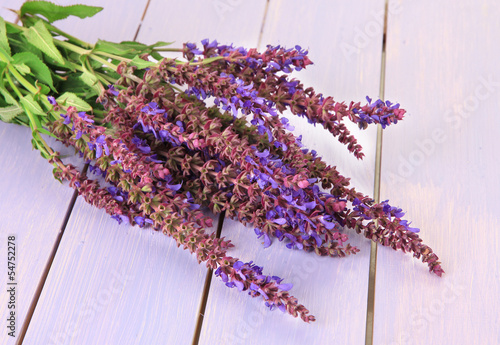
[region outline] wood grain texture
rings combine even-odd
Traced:
[[[13,234],[16,238],[16,278],[17,282],[16,305],[16,336],[25,319],[26,314],[62,224],[72,195],[72,191],[55,180],[52,174],[53,167],[40,156],[38,151],[33,151],[29,138],[31,130],[11,124],[0,123],[0,159],[2,163],[0,185],[0,209],[2,213],[2,218],[0,222],[0,252],[4,253],[3,260],[7,258],[7,237]],[[0,315],[4,318],[10,310],[7,309],[8,294],[4,290],[0,295]],[[0,268],[2,286],[6,288],[7,278],[7,263],[4,261]],[[6,340],[6,344],[13,344],[15,339],[6,336],[6,328],[0,337]]]
[[[120,225],[102,210],[95,209],[80,198],[76,204],[25,339],[24,344],[163,344],[187,344],[191,340],[206,269],[198,264],[194,256],[176,247],[175,241],[150,229]]]
[[[59,314],[62,318],[64,327],[62,330],[49,321],[57,321],[56,317],[47,317],[54,309],[59,310],[61,298],[61,303],[65,303],[61,297],[57,295],[59,291],[51,285],[58,276],[70,275],[68,279],[59,282],[64,285],[63,291],[70,294],[69,301],[73,301],[76,310],[76,303],[81,302],[70,296],[73,290],[65,288],[72,283],[83,285],[78,276],[71,275],[72,271],[63,271],[68,267],[75,268],[70,265],[72,257],[62,249],[59,258],[69,256],[67,263],[62,263],[59,259],[55,262],[48,280],[49,291],[45,290],[42,298],[44,302],[36,309],[33,320],[37,320],[35,324],[29,327],[25,343],[48,343],[55,339],[53,343],[64,343],[77,341],[78,337],[74,337],[81,328],[69,329],[80,325],[74,320],[69,307],[65,309],[66,314]],[[108,1],[106,5],[106,10],[98,14],[93,18],[84,21],[71,17],[64,21],[55,23],[58,27],[85,40],[93,42],[98,38],[113,40],[118,40],[132,39],[136,31],[147,1]],[[30,246],[34,247],[32,252],[36,254],[36,249],[43,248],[47,254],[43,257],[32,262],[38,262],[42,269],[52,248],[53,239],[56,235],[72,194],[72,189],[61,185],[53,179],[49,182],[46,177],[42,182],[46,181],[44,186],[46,190],[38,192],[40,201],[39,212],[46,215],[47,220],[42,217],[25,213],[22,207],[12,216],[20,218],[24,217],[31,222],[46,222],[52,220],[51,213],[61,210],[61,219],[53,225],[54,236],[50,242],[46,239],[39,241],[37,236],[33,236],[28,245],[20,246],[20,250],[31,250]],[[119,279],[121,272],[121,267],[114,270],[109,270],[105,288],[100,290],[97,302],[77,311],[91,316],[83,319],[87,321],[93,318],[94,307],[99,308],[109,300],[105,294],[110,289],[114,291],[117,285],[121,288]],[[9,133],[5,140],[27,141],[24,150],[17,154],[22,157],[28,156],[30,146],[28,133]],[[58,206],[52,191],[56,188],[61,188],[66,194],[67,202],[64,207]],[[36,175],[38,167],[28,160],[22,165],[26,170],[23,174],[29,173],[33,169],[32,175]],[[19,297],[22,302],[28,304],[31,300],[28,294],[24,295],[23,290],[23,296]],[[39,277],[33,277],[30,282],[35,288],[39,282]],[[40,165],[46,166],[48,173],[52,169],[49,164],[40,159]],[[68,5],[79,1],[55,1],[60,4]],[[20,179],[36,180],[36,178],[24,177],[17,171]],[[100,1],[85,1],[90,5],[99,5]],[[101,286],[101,280],[96,279],[93,286]],[[53,300],[45,296],[50,292],[49,296],[57,296]],[[21,190],[28,194],[31,189],[25,188]],[[92,258],[85,258],[84,262],[92,262]],[[90,232],[93,228],[84,228]],[[71,231],[67,236],[71,238]],[[69,325],[63,322],[70,321]],[[6,304],[2,303],[2,307]]]
[[[263,344],[282,343],[286,344],[323,343],[364,344],[370,243],[350,231],[351,243],[362,249],[358,255],[342,259],[320,258],[313,254],[290,250],[277,241],[268,249],[263,249],[251,227],[245,227],[236,222],[225,221],[222,235],[232,240],[236,246],[230,254],[245,261],[253,260],[264,267],[264,274],[278,275],[295,286],[290,292],[318,318],[315,323],[309,324],[277,311],[269,312],[260,298],[252,298],[234,289],[229,289],[217,279],[212,283],[200,344]],[[306,3],[297,1],[271,1],[264,29],[261,49],[267,44],[281,44],[289,47],[298,44],[308,49],[315,64],[297,75],[305,84],[338,100],[349,100],[363,101],[366,95],[378,96],[380,63],[383,25],[375,19],[383,9],[384,1],[372,2],[364,1],[355,3],[320,1]],[[357,160],[325,130],[319,126],[315,128],[302,119],[290,116],[296,133],[303,135],[305,146],[315,150],[329,163],[337,166],[342,173],[353,178],[351,183],[364,193],[373,194],[375,129],[360,132],[355,125],[351,127],[365,149],[366,158],[362,161]],[[373,22],[373,33],[366,34],[367,22]],[[357,37],[366,36],[366,41]]]
[[[54,243],[62,224],[72,195],[72,191],[55,180],[52,174],[53,167],[40,156],[39,152],[32,149],[29,129],[15,125],[0,122],[0,161],[2,165],[0,172],[0,208],[2,215],[0,222],[0,250],[3,260],[7,259],[7,236],[16,235],[16,279],[18,283],[16,289],[16,337],[26,317],[27,312],[36,290]],[[3,261],[0,267],[0,280],[2,284],[2,291],[0,295],[0,313],[2,320],[6,319],[10,310],[7,305],[10,295],[6,293],[7,273],[7,263]],[[7,4],[2,3],[0,7],[0,15],[7,21],[15,21],[17,16],[6,8],[19,9],[23,1],[12,0]],[[7,335],[6,322],[3,322],[0,337],[0,344],[14,344],[16,339]]]
[[[26,338],[25,344],[37,344],[41,342],[52,344],[63,344],[118,343],[122,344],[151,343],[185,344],[191,341],[193,334],[206,271],[205,267],[197,264],[195,258],[175,246],[174,241],[152,231],[118,225],[100,210],[94,210],[79,199],[74,209]],[[171,5],[152,1],[143,25],[143,30],[154,22],[154,32],[146,35],[141,33],[138,39],[144,43],[180,37],[179,30],[185,20],[172,11]],[[204,31],[192,36],[199,41],[206,34],[228,32],[232,25],[242,25],[236,17],[220,25],[219,20],[205,16]],[[191,7],[200,9],[195,18],[200,18],[207,13],[207,2],[194,2],[183,6],[185,13],[191,13]],[[126,5],[124,11],[143,14],[135,4],[133,8]],[[110,34],[109,27],[100,25],[96,32]],[[244,37],[248,27],[242,26],[240,37]],[[105,39],[117,40],[116,36]]]
[[[498,139],[500,96],[500,70],[498,66],[500,26],[498,20],[500,9],[497,1],[463,1],[459,3],[447,1],[405,1],[400,3],[400,13],[389,16],[387,48],[387,69],[386,88],[388,97],[397,99],[411,113],[402,123],[384,134],[382,174],[382,199],[387,198],[407,211],[407,215],[421,231],[421,237],[439,255],[446,273],[442,279],[428,274],[425,265],[412,258],[385,248],[379,248],[377,275],[374,344],[498,344],[500,337],[498,311],[500,307],[500,238],[498,233],[500,214],[498,207],[500,201],[499,162],[497,158],[500,147]]]
[[[183,42],[190,42],[197,43],[200,47],[200,41],[207,38],[226,44],[234,43],[235,46],[256,46],[265,7],[265,0],[261,0],[249,2],[241,1],[207,1],[197,0],[175,1],[166,2],[157,0],[152,0],[138,36],[138,41],[150,44],[160,40],[175,43],[171,46],[182,47]]]

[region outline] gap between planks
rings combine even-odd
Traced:
[[[366,328],[365,335],[365,345],[373,345],[374,316],[375,308],[375,289],[376,279],[377,257],[377,242],[371,242],[369,272],[369,278],[367,300]],[[376,151],[374,181],[374,197],[375,203],[380,203],[380,198],[381,164],[382,158],[383,130],[379,123],[377,126]],[[380,81],[379,88],[379,98],[383,100],[385,92],[386,53],[388,13],[388,8],[389,0],[385,0],[384,13],[384,18],[383,35],[381,57]]]
[[[204,318],[205,311],[208,299],[212,279],[213,273],[213,268],[208,268],[206,275],[201,299],[198,312],[192,343],[194,345],[198,345]],[[216,233],[216,238],[220,238],[225,217],[225,211],[222,211],[219,215]]]
[[[53,262],[61,241],[78,196],[78,192],[75,190],[71,198],[59,232],[46,264],[32,300],[28,309],[26,317],[21,327],[18,338],[15,345],[20,345],[22,344],[35,310]],[[150,0],[147,1],[142,17],[133,39],[135,42],[139,33],[150,3]],[[89,165],[85,164],[81,174],[85,175]],[[16,25],[20,19],[18,15],[15,21]]]
[[[26,317],[21,327],[18,338],[16,342],[16,345],[22,344],[35,310],[43,289],[56,254],[63,236],[71,214],[75,204],[79,193],[75,190],[73,193],[69,203],[58,234],[55,240],[53,247],[49,256],[41,277],[36,289],[34,295],[30,304],[27,312]],[[82,171],[82,175],[86,174],[88,167],[86,163]]]
[[[209,268],[206,275],[204,286],[197,318],[194,332],[193,336],[192,345],[198,345],[200,337],[203,324],[204,316],[209,294],[213,274],[213,270]],[[260,49],[260,47],[266,21],[268,10],[270,0],[266,0],[266,3],[263,16],[261,27],[257,43],[257,49]],[[218,225],[216,235],[217,238],[220,238],[225,217],[225,212],[222,212],[219,217],[218,221]]]

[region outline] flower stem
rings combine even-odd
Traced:
[[[123,61],[128,63],[133,60],[127,58],[116,55],[101,51],[96,51],[91,54],[93,55],[99,55],[114,59],[115,60]]]

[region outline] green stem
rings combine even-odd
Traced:
[[[0,61],[2,61],[8,64],[10,61],[8,57],[3,53],[0,50]]]
[[[37,148],[46,156],[50,156],[54,154],[53,150],[50,147],[40,135],[34,116],[29,109],[24,108],[26,114],[29,120],[29,126],[32,130],[32,134]],[[13,81],[9,73],[6,73],[6,77],[9,83],[18,97],[21,98],[24,97]],[[57,168],[57,163],[53,165]],[[12,72],[11,68],[8,70]]]
[[[98,77],[102,78],[102,80],[106,82],[106,84],[110,83],[112,84],[116,83],[117,80],[106,74],[105,73],[95,72],[95,73]]]
[[[17,24],[12,22],[8,22],[8,24],[19,30],[24,31],[24,32],[28,30],[29,29],[23,26],[17,25]],[[16,11],[15,11],[16,13],[18,12]]]
[[[93,55],[99,55],[111,58],[115,60],[124,61],[128,63],[132,61],[132,60],[127,58],[116,55],[109,53],[101,51],[96,51],[91,54]]]
[[[187,62],[187,64],[192,65],[200,65],[212,63],[212,62],[224,59],[226,57],[220,56],[216,56],[218,57],[213,57],[202,60],[198,62]]]
[[[125,77],[134,81],[138,83],[142,83],[143,81],[143,80],[136,76],[132,74],[123,74],[123,77]]]
[[[68,60],[66,60],[67,65],[68,65],[73,68],[81,72],[84,72],[84,70],[81,66],[81,65],[75,63]]]
[[[107,66],[115,71],[117,70],[117,66],[96,54],[99,53],[104,56],[111,58],[118,59],[121,61],[131,61],[130,59],[122,58],[118,56],[111,54],[100,52],[93,53],[91,50],[84,49],[65,41],[54,40],[55,44],[81,55],[82,56],[87,56],[92,59],[99,62],[104,65]],[[114,79],[105,77],[104,76],[93,71],[89,64],[87,64],[87,69],[91,71],[95,75],[102,81],[106,84],[110,81],[114,83]],[[68,61],[72,67],[81,71],[85,71],[85,66],[83,68],[76,64]]]
[[[5,73],[7,80],[14,91],[19,98],[21,99],[23,96],[22,94],[17,87],[10,76],[9,72],[7,70]]]
[[[42,20],[44,22],[46,27],[57,34],[58,34],[66,38],[74,43],[75,43],[88,49],[93,49],[94,45],[91,44],[87,42],[81,40],[53,26],[46,20],[38,16],[24,15],[30,17]],[[17,25],[17,24],[9,22],[9,24],[20,30],[25,31],[29,30],[26,27]],[[55,40],[57,39],[53,40],[57,43],[57,41],[61,42],[63,41]]]
[[[182,52],[185,50],[181,48],[155,48],[154,47],[153,52]]]
[[[59,46],[79,54],[82,55],[88,55],[92,52],[91,51],[90,49],[85,49],[76,45],[73,44],[66,41],[62,41],[60,40],[54,39],[54,43]]]
[[[38,89],[37,89],[22,76],[16,69],[11,67],[12,66],[8,66],[8,71],[13,74],[13,75],[23,86],[25,88],[30,92],[34,94],[38,93]]]
[[[25,79],[15,68],[11,68],[9,65],[7,68],[9,72],[13,74],[17,81],[23,85],[23,87],[34,95],[38,94],[39,93],[39,89],[38,89]],[[40,98],[47,109],[50,109],[52,106],[48,100],[44,97]]]
[[[92,50],[86,49],[80,47],[65,41],[55,40],[54,41],[55,44],[74,52],[81,55],[86,55],[90,58],[103,64],[111,68],[116,71],[117,70],[117,66],[106,60],[95,54],[97,53],[92,53]],[[117,56],[111,54],[107,54],[114,56],[110,58],[117,58],[121,60],[125,59]]]
[[[104,86],[102,85],[101,78],[98,76],[97,76],[88,59],[85,59],[83,67],[85,71],[86,70],[93,75],[97,77],[98,80],[97,81],[99,84],[101,90],[104,90]],[[104,83],[107,84],[107,83],[104,79]]]
[[[118,66],[117,66],[106,60],[100,57],[95,55],[96,54],[90,54],[89,57],[96,61],[97,61],[111,68],[115,71],[117,71]]]
[[[38,132],[33,132],[33,135],[35,139],[36,145],[40,151],[44,153],[47,156],[54,156],[54,152],[51,148],[40,135]],[[59,167],[64,170],[65,166],[58,158],[56,161],[52,163],[54,167]]]

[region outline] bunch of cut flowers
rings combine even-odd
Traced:
[[[305,50],[298,46],[291,48],[268,46],[264,52],[205,40],[199,45],[188,43],[179,48],[172,48],[164,42],[148,45],[135,42],[114,43],[100,40],[95,44],[86,43],[56,28],[52,23],[70,16],[89,17],[102,9],[83,5],[65,7],[42,1],[26,2],[18,12],[23,26],[0,20],[0,120],[30,127],[33,145],[54,167],[54,176],[61,181],[66,181],[90,204],[103,209],[119,222],[155,229],[173,238],[178,245],[196,255],[197,260],[213,270],[224,284],[255,297],[261,297],[270,309],[277,308],[307,322],[314,321],[314,316],[289,293],[292,286],[252,262],[244,262],[226,252],[233,246],[230,241],[205,230],[212,225],[212,218],[202,211],[206,208],[247,225],[266,248],[275,240],[292,250],[301,250],[322,256],[343,257],[360,251],[348,243],[347,228],[382,245],[413,254],[427,264],[431,272],[441,276],[443,271],[437,256],[403,217],[403,211],[385,201],[378,203],[350,186],[348,178],[322,160],[315,151],[305,148],[283,112],[307,118],[310,124],[320,124],[360,160],[363,156],[362,149],[343,122],[352,120],[362,130],[370,124],[379,124],[384,128],[403,119],[406,110],[388,101],[367,99],[367,104],[338,102],[291,77],[291,71],[299,71],[312,64]],[[88,172],[63,162],[59,153],[46,144],[45,136],[50,136],[73,148],[88,166]],[[178,52],[179,58],[164,58],[160,52]]]

